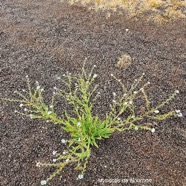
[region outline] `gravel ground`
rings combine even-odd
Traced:
[[[55,186],[64,186],[123,185],[186,186],[186,124],[185,120],[186,112],[186,44],[186,21],[182,20],[160,26],[141,20],[135,21],[128,19],[124,16],[115,15],[108,18],[102,13],[97,13],[78,6],[67,6],[56,0],[0,0],[0,97],[16,98],[12,92],[25,88],[25,76],[29,75],[32,82],[39,81],[45,89],[45,97],[48,102],[54,86],[60,86],[56,77],[61,76],[68,71],[75,75],[80,72],[84,59],[87,58],[87,71],[94,65],[98,65],[95,72],[99,75],[96,81],[100,86],[101,97],[96,103],[94,112],[101,115],[108,111],[108,106],[112,98],[112,92],[121,91],[109,75],[113,73],[128,86],[145,71],[145,80],[152,82],[148,92],[152,105],[156,105],[177,89],[181,92],[169,106],[164,107],[161,112],[176,109],[181,109],[184,118],[172,118],[162,122],[157,126],[154,134],[144,131],[132,131],[125,133],[115,133],[109,139],[99,142],[99,149],[93,148],[91,156],[84,179],[80,181],[76,180],[77,174],[70,167],[64,171],[62,179],[56,178],[48,185]],[[15,114],[14,110],[18,108],[16,104],[2,101],[0,109],[0,120],[1,124],[0,137],[0,186],[32,186],[39,185],[40,180],[47,178],[52,170],[43,168],[35,167],[37,161],[51,161],[53,150],[62,151],[63,147],[60,143],[61,139],[66,137],[57,126],[38,120],[29,120]],[[134,59],[131,65],[125,69],[116,68],[117,59],[123,54],[129,54]],[[103,183],[98,179],[131,179],[128,183]],[[59,113],[71,109],[64,105],[60,99],[56,106]],[[142,183],[132,183],[132,178],[137,179],[151,179],[151,181]]]

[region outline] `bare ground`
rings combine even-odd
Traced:
[[[87,69],[90,69],[95,63],[97,67],[96,72],[99,76],[97,81],[100,85],[101,98],[97,101],[95,112],[101,115],[108,111],[108,106],[112,98],[112,92],[118,92],[119,88],[111,78],[111,73],[122,79],[128,86],[145,71],[146,80],[152,82],[148,92],[151,99],[152,105],[156,105],[177,89],[181,92],[169,106],[164,107],[161,112],[176,109],[181,109],[184,118],[170,118],[158,125],[154,134],[144,131],[132,131],[124,133],[115,133],[110,138],[99,143],[99,149],[93,148],[91,156],[84,179],[80,181],[76,180],[77,174],[70,168],[65,169],[61,181],[58,177],[48,184],[54,186],[63,185],[67,186],[112,185],[138,185],[169,186],[186,186],[186,124],[185,120],[186,112],[186,44],[186,21],[182,20],[159,26],[145,21],[145,19],[134,21],[122,16],[113,15],[108,20],[103,13],[96,13],[79,6],[72,6],[68,7],[56,0],[2,0],[0,6],[0,97],[8,97],[15,98],[12,92],[25,88],[25,75],[29,75],[32,82],[39,81],[44,86],[47,100],[49,100],[53,86],[60,86],[55,77],[61,76],[68,71],[74,74],[80,73],[84,58],[87,58]],[[0,133],[0,186],[31,186],[39,185],[41,179],[46,179],[52,170],[35,167],[36,161],[51,161],[53,150],[63,151],[63,147],[59,140],[66,137],[57,126],[42,121],[25,119],[15,114],[14,110],[18,108],[17,104],[1,102],[0,115],[1,128]],[[126,69],[121,70],[115,67],[118,58],[125,53],[131,55],[134,59],[133,63]],[[150,183],[127,183],[100,183],[99,179],[133,179],[153,179]],[[68,109],[60,99],[56,106],[56,110],[61,114],[64,109]],[[128,33],[124,29],[129,29]]]

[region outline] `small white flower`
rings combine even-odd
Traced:
[[[54,162],[55,162],[58,160],[56,159],[51,160]]]
[[[46,113],[50,115],[52,112],[53,111],[49,111]]]
[[[132,114],[131,118],[135,118],[134,114],[133,116]]]
[[[128,30],[130,29],[125,29],[126,32],[130,31]]]
[[[134,82],[137,82],[137,79],[135,79]]]
[[[45,91],[44,90],[44,88],[41,88],[41,92]]]
[[[55,155],[56,155],[57,151],[53,151],[52,154]]]
[[[113,94],[114,98],[116,95],[116,93],[114,91]]]
[[[183,114],[181,112],[176,115],[179,117],[183,117]]]
[[[54,90],[53,95],[56,95],[56,92]]]
[[[83,175],[81,173],[79,176],[78,174],[78,179],[83,179]]]
[[[19,111],[15,110],[13,111],[16,113]]]
[[[36,167],[40,167],[41,166],[40,162],[37,162],[36,165]]]
[[[27,78],[28,78],[28,75],[24,76]]]
[[[181,113],[181,111],[179,110],[175,110],[176,113]]]
[[[94,65],[94,69],[95,68],[98,66]]]
[[[145,75],[145,73],[141,74],[144,75]]]
[[[58,76],[58,77],[55,78],[58,80],[60,80],[62,78]]]
[[[54,90],[57,90],[57,87],[53,87]]]
[[[33,114],[30,114],[30,118],[33,119]]]
[[[41,185],[46,185],[47,184],[47,180],[41,180]]]
[[[137,91],[132,92],[135,94],[137,94]]]
[[[178,94],[179,92],[179,90],[175,90],[175,93]]]
[[[155,110],[154,113],[158,114],[159,112],[159,110]]]
[[[100,92],[97,92],[98,95],[100,95]]]
[[[25,113],[27,110],[27,108],[24,108]]]
[[[39,90],[40,88],[40,86],[37,86],[36,89]]]
[[[50,105],[49,108],[53,108],[53,105]]]
[[[131,100],[130,99],[129,104],[132,104],[134,102]]]
[[[126,97],[127,94],[123,94],[123,97]]]
[[[136,125],[134,129],[137,131],[138,129],[138,127]]]
[[[60,141],[64,144],[67,142],[65,141],[67,140],[63,139]]]
[[[78,141],[79,142],[82,140],[79,138]]]
[[[122,119],[118,117],[117,119],[120,120]]]
[[[110,75],[113,76],[113,74]]]
[[[111,101],[114,103],[116,103],[116,101],[114,100]]]
[[[51,121],[47,120],[46,120],[47,123]]]
[[[151,131],[153,134],[155,132],[155,128],[152,128]]]
[[[77,127],[81,127],[81,123],[79,121],[77,124]]]
[[[25,105],[21,104],[18,106],[22,107]]]
[[[66,159],[66,162],[69,162],[69,159]]]
[[[24,92],[26,92],[26,90],[24,89],[21,90]]]
[[[148,86],[150,83],[151,82],[147,82]]]
[[[63,151],[63,155],[67,154],[65,153],[67,152]]]
[[[95,74],[94,73],[93,78],[95,78],[99,75]]]
[[[67,75],[63,74],[63,77]]]

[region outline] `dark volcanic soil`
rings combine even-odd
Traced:
[[[93,148],[91,156],[84,179],[80,181],[76,180],[77,174],[68,167],[63,174],[63,179],[56,178],[49,184],[53,186],[64,186],[123,185],[186,186],[186,123],[185,119],[186,113],[186,24],[185,20],[160,26],[142,20],[132,21],[123,16],[113,16],[107,20],[105,14],[89,11],[85,8],[74,6],[68,7],[56,0],[0,0],[0,97],[15,98],[14,91],[25,88],[25,76],[29,75],[32,82],[39,81],[45,89],[46,100],[49,100],[53,87],[59,84],[56,76],[61,76],[68,71],[75,74],[81,71],[83,60],[87,58],[87,69],[90,69],[95,63],[97,67],[96,72],[99,76],[96,82],[100,84],[101,97],[96,104],[95,114],[99,113],[104,114],[112,98],[112,93],[120,91],[110,76],[111,72],[122,79],[128,86],[145,71],[145,80],[152,82],[148,91],[152,104],[155,105],[164,99],[177,89],[181,92],[169,106],[164,107],[161,112],[176,109],[181,109],[184,118],[171,118],[159,123],[154,134],[146,131],[132,131],[124,133],[115,133],[109,139],[99,142],[99,149]],[[38,161],[44,162],[52,160],[52,150],[63,151],[63,147],[59,140],[66,137],[57,126],[38,120],[30,120],[15,114],[13,110],[18,109],[18,105],[2,101],[0,111],[0,182],[0,186],[34,186],[39,185],[41,179],[46,179],[52,169],[39,168],[35,166]],[[118,58],[125,53],[131,55],[134,59],[133,63],[126,69],[121,70],[115,67]],[[152,179],[151,183],[101,183],[98,179]],[[61,113],[64,105],[59,101],[55,107]],[[128,33],[124,29],[129,29]]]

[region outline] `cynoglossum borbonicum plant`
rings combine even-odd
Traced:
[[[110,105],[110,112],[105,113],[105,118],[101,120],[99,116],[94,114],[92,109],[93,109],[95,101],[99,95],[97,91],[98,85],[94,83],[97,76],[94,72],[94,65],[89,74],[85,72],[85,68],[83,65],[82,73],[76,76],[72,76],[69,72],[62,80],[67,89],[59,89],[55,87],[50,104],[46,104],[43,98],[44,89],[36,81],[36,86],[34,89],[31,87],[29,78],[26,75],[28,90],[23,90],[24,94],[16,91],[20,99],[5,99],[12,102],[18,102],[21,109],[21,111],[16,110],[15,112],[32,119],[41,119],[56,125],[60,125],[62,130],[70,133],[71,139],[62,139],[61,142],[67,146],[62,152],[53,151],[52,153],[55,157],[52,162],[46,163],[37,162],[36,166],[43,166],[54,167],[55,171],[45,180],[42,180],[40,184],[45,185],[56,176],[62,172],[66,166],[73,164],[74,165],[74,169],[80,172],[77,179],[82,179],[84,175],[88,161],[91,155],[91,148],[94,146],[98,148],[97,141],[105,138],[109,138],[110,135],[116,131],[135,130],[143,129],[144,130],[148,130],[154,133],[156,129],[151,126],[145,124],[147,123],[141,124],[144,120],[148,119],[152,120],[152,119],[161,121],[170,116],[175,116],[182,117],[182,114],[180,110],[175,110],[162,114],[159,111],[164,105],[169,103],[176,95],[179,91],[177,90],[164,101],[158,105],[154,107],[151,106],[150,102],[145,90],[150,83],[149,82],[142,84],[143,80],[144,74],[131,85],[130,89],[126,88],[123,83],[112,74],[111,77],[115,79],[121,87],[123,92],[122,97],[113,92],[113,99]],[[68,104],[72,106],[73,110],[73,115],[69,114],[68,111],[64,111],[64,113],[61,117],[56,114],[55,107],[55,100],[56,96],[65,98]],[[135,108],[135,100],[139,97],[144,99],[145,103],[143,112],[137,114]]]
[[[113,11],[116,12],[120,13],[124,12],[121,10],[124,10],[126,14],[130,17],[134,17],[136,18],[142,15],[146,17],[148,19],[146,20],[151,20],[160,23],[166,22],[169,20],[174,19],[172,20],[177,19],[185,17],[185,13],[186,1],[184,0],[132,0],[83,0],[68,0],[64,2],[66,2],[70,4],[71,5],[75,4],[84,6],[88,6],[91,9],[107,11],[107,15],[109,16]],[[61,0],[63,2],[65,1]]]

